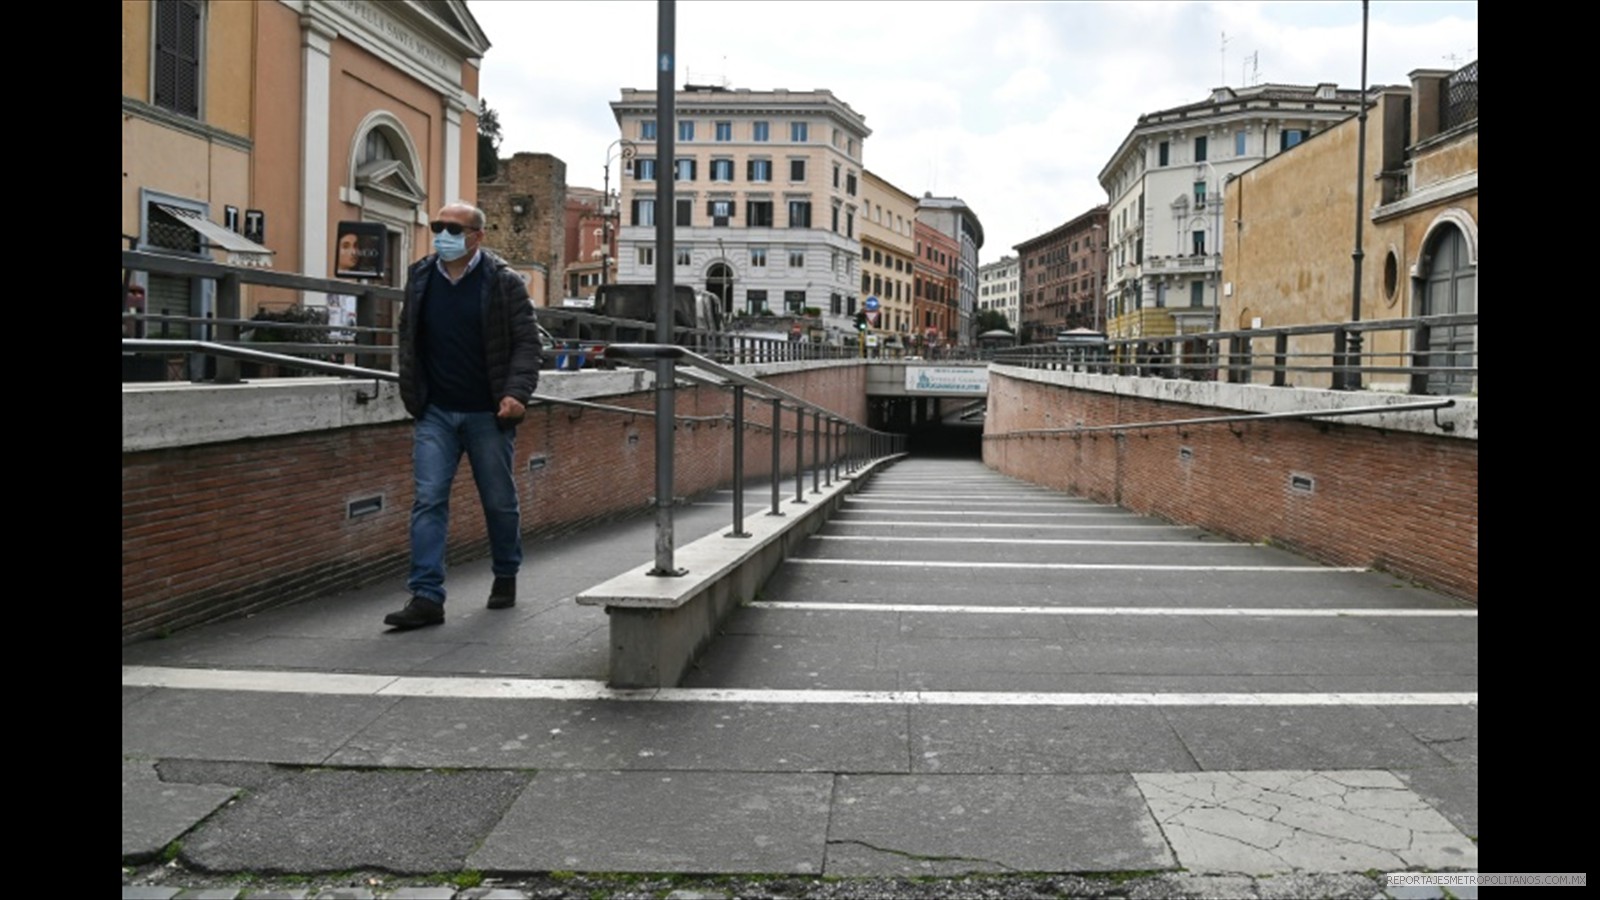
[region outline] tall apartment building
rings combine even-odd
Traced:
[[[1107,207],[1097,206],[1050,231],[1016,245],[1021,273],[1021,307],[1022,324],[1018,337],[1025,342],[1049,341],[1058,330],[1080,328],[1102,331],[1104,294],[1107,276],[1106,257]]]
[[[675,94],[675,160],[657,158],[656,92],[625,88],[611,105],[622,136],[636,145],[636,155],[621,182],[618,279],[622,283],[654,283],[658,265],[673,265],[675,283],[695,286],[720,296],[727,313],[817,309],[832,339],[854,333],[849,302],[858,296],[863,145],[870,132],[861,116],[827,90],[775,91],[689,86]],[[674,181],[675,260],[655,260],[655,222],[667,210],[657,210],[657,180],[670,174]]]
[[[1206,101],[1142,115],[1098,176],[1109,197],[1110,269],[1106,292],[1109,335],[1113,337],[1159,336],[1215,330],[1218,320],[1221,262],[1228,225],[1223,219],[1221,198],[1226,180],[1359,112],[1360,92],[1325,83],[1314,86],[1269,84],[1239,88],[1217,87]]]
[[[1007,323],[1015,333],[1020,326],[1020,273],[1019,260],[1015,257],[1006,254],[1000,260],[979,266],[978,312],[989,311],[999,312],[1005,316]]]
[[[926,191],[918,206],[918,218],[956,242],[958,249],[956,260],[957,292],[956,299],[955,344],[966,346],[973,344],[971,324],[977,297],[978,252],[983,245],[984,237],[981,224],[975,213],[961,200],[955,197],[934,197]]]
[[[870,296],[878,297],[880,304],[879,330],[901,335],[904,342],[916,329],[913,302],[916,253],[915,231],[917,202],[914,196],[896,187],[871,171],[864,172],[861,220],[862,268],[860,294],[863,301]]]
[[[921,339],[919,344],[930,350],[938,346],[951,347],[959,344],[959,292],[960,244],[956,239],[925,221],[919,216],[915,224],[915,248],[913,316]]]

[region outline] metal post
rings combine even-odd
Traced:
[[[827,427],[827,457],[824,463],[825,486],[832,486],[833,479],[835,458],[834,457],[834,446],[835,422],[830,416]]]
[[[820,436],[822,415],[820,411],[814,411],[813,416],[813,423],[812,446],[813,453],[812,476],[812,493],[820,493],[820,473],[819,469],[823,462],[820,450]]]
[[[1367,119],[1367,50],[1368,0],[1363,0],[1363,38],[1360,88],[1362,93],[1358,116],[1356,195],[1355,212],[1356,216],[1353,258],[1352,323],[1360,322],[1361,316],[1361,285],[1363,256],[1364,192]],[[1352,330],[1346,346],[1347,364],[1342,387],[1349,390],[1360,390],[1362,386],[1361,363],[1361,349],[1363,337],[1360,331]]]
[[[804,427],[805,415],[805,408],[796,408],[797,413],[796,484],[795,503],[804,504],[804,461],[805,431]]]
[[[241,282],[237,274],[229,274],[217,280],[217,307],[219,319],[237,319],[241,318],[240,299]],[[240,378],[240,368],[238,359],[226,356],[216,357],[215,382],[221,384],[236,384]],[[216,339],[225,343],[238,341],[239,326],[232,324],[221,324],[216,327]]]
[[[654,576],[673,576],[686,574],[674,566],[673,504],[675,416],[674,372],[675,360],[663,356],[656,363],[656,544]],[[671,164],[675,150],[675,0],[662,0],[658,5],[657,93],[656,104],[660,157]],[[669,174],[657,180],[657,191],[664,214],[658,218],[656,234],[657,274],[655,286],[656,310],[655,342],[663,345],[673,343],[673,267],[669,264],[674,258],[674,181]]]
[[[727,536],[734,537],[749,537],[743,525],[744,485],[744,385],[735,383],[733,387],[733,505],[733,529]]]
[[[768,515],[781,516],[780,507],[781,440],[782,436],[781,413],[781,399],[772,399],[771,434],[771,509]]]

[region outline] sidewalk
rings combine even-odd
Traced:
[[[1385,871],[1477,868],[1476,611],[1374,573],[1331,571],[1269,547],[1242,545],[1017,483],[969,462],[907,460],[887,470],[734,618],[680,689],[619,693],[603,687],[608,653],[605,612],[574,603],[576,593],[651,559],[654,522],[640,518],[529,546],[516,609],[487,611],[488,561],[453,568],[444,626],[388,633],[380,619],[405,600],[400,583],[285,608],[123,650],[123,860],[142,859],[123,896],[161,896],[176,884],[273,885],[273,876],[306,875],[283,896],[316,896],[333,884],[371,896],[493,896],[472,872],[498,879],[503,896],[665,895],[780,896],[1095,895],[1136,882],[1140,896],[1376,896]],[[730,493],[676,510],[679,545],[730,525]],[[768,493],[747,491],[746,516],[764,515]],[[162,853],[175,853],[180,867],[154,877]],[[648,873],[650,888],[616,873]]]

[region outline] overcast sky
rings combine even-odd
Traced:
[[[826,88],[863,116],[872,133],[863,148],[864,166],[911,195],[959,196],[977,214],[986,234],[979,261],[987,263],[1107,199],[1097,175],[1141,114],[1203,100],[1220,84],[1333,82],[1346,89],[1360,83],[1362,4],[1358,2],[983,2],[678,0],[676,7],[677,81],[757,90]],[[625,87],[654,91],[657,21],[655,0],[470,0],[469,7],[492,44],[482,64],[480,95],[498,114],[504,138],[500,155],[543,151],[565,161],[568,185],[600,188],[609,145],[620,136],[609,105]],[[1420,68],[1454,69],[1477,58],[1477,2],[1375,1],[1369,7],[1368,84],[1408,84],[1407,72]]]

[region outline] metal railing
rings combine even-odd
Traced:
[[[1444,131],[1478,118],[1478,61],[1475,60],[1451,74],[1445,81],[1444,89],[1440,93],[1440,130]]]
[[[1350,390],[1380,383],[1418,395],[1476,393],[1478,376],[1476,338],[1477,314],[1465,314],[1117,339],[1091,344],[1037,344],[996,352],[994,362],[1031,368],[1276,386],[1319,387]]]
[[[614,344],[606,351],[615,358],[643,366],[666,362],[669,384],[679,378],[732,391],[733,522],[728,537],[750,537],[744,526],[744,436],[747,393],[770,403],[771,458],[771,516],[781,516],[782,423],[785,407],[795,413],[795,466],[795,504],[804,504],[806,418],[809,412],[812,422],[811,493],[820,494],[826,472],[826,485],[831,487],[842,461],[847,477],[868,461],[905,451],[905,436],[870,429],[772,385],[739,373],[681,345],[641,344]],[[666,576],[686,574],[673,565],[674,539],[671,513],[674,475],[674,455],[670,442],[665,446],[659,443],[656,462],[657,484],[656,560],[652,574]],[[659,405],[657,429],[670,428],[670,422],[661,422]],[[827,432],[827,449],[823,448],[823,431]]]
[[[199,341],[211,346],[269,350],[273,360],[247,354],[205,354],[189,349],[190,359],[159,367],[161,372],[133,380],[191,380],[233,383],[242,377],[240,362],[255,363],[285,371],[328,372],[307,362],[333,362],[335,357],[351,360],[358,368],[396,369],[398,313],[405,296],[401,288],[280,273],[158,253],[128,250],[122,252],[123,271],[185,278],[207,283],[212,312],[205,315],[124,311],[124,338]],[[736,331],[710,331],[675,326],[672,339],[695,352],[727,364],[745,364],[861,357],[861,348],[749,335]],[[301,293],[356,296],[356,324],[276,321],[242,317],[242,286],[253,285]],[[655,337],[654,323],[601,316],[575,309],[538,308],[535,316],[553,337],[602,343],[649,341]],[[150,355],[175,352],[134,344],[123,352]],[[268,301],[273,307],[296,305],[296,299]]]

